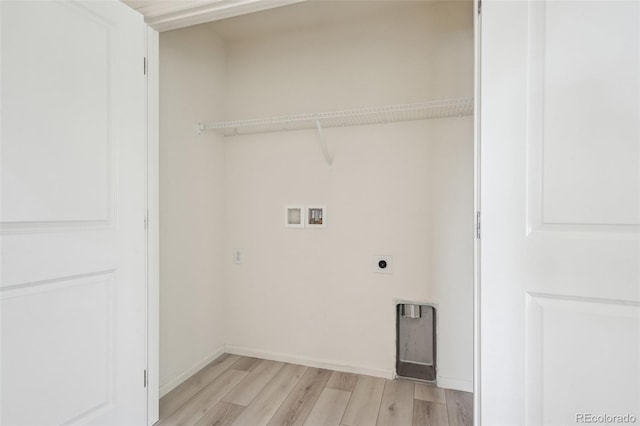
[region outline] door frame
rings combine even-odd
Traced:
[[[160,326],[159,309],[159,33],[148,25],[145,25],[145,55],[144,59],[146,92],[145,112],[146,122],[147,187],[146,195],[147,207],[146,223],[147,233],[147,339],[146,343],[147,351],[147,368],[145,377],[147,389],[147,425],[151,426],[159,420],[159,330]]]
[[[146,56],[146,65],[147,175],[147,425],[151,426],[159,420],[159,331],[160,327],[159,306],[159,123],[159,32],[145,24]],[[479,236],[481,203],[480,183],[481,157],[481,101],[481,0],[473,0],[474,26],[474,200],[473,218],[474,225],[474,267],[473,290],[474,322],[473,365],[473,422],[475,426],[481,425],[481,361],[480,357],[481,339],[480,307],[481,293],[480,271],[481,243]]]
[[[474,245],[474,268],[473,291],[474,318],[473,325],[474,344],[473,355],[474,360],[473,375],[473,422],[475,426],[481,425],[481,358],[480,354],[481,342],[481,317],[480,313],[481,301],[481,281],[480,277],[481,253],[480,227],[481,219],[481,136],[481,38],[481,0],[474,0],[474,124],[474,222],[475,226]]]

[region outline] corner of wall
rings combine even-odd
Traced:
[[[225,216],[224,205],[224,144],[221,137],[209,132],[197,135],[196,122],[218,119],[223,102],[219,94],[223,89],[226,51],[224,43],[206,24],[160,33],[160,237],[161,241],[160,256],[161,279],[160,308],[161,313],[160,350],[160,380],[162,392],[166,392],[222,353],[225,340],[224,289],[224,267],[226,259],[223,243]]]

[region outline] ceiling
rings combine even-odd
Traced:
[[[146,22],[155,29],[161,32],[209,22],[217,33],[226,40],[236,40],[276,32],[284,32],[304,28],[314,27],[364,16],[377,14],[408,7],[423,5],[431,1],[457,1],[455,0],[120,0],[145,16]]]
[[[157,31],[165,31],[250,13],[271,9],[301,2],[306,0],[121,0],[126,4],[143,14],[147,23]]]

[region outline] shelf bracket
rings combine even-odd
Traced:
[[[316,120],[316,125],[318,132],[320,144],[326,161],[329,167],[333,166],[332,165],[332,158],[329,152],[329,150],[325,140],[321,124],[319,120]]]

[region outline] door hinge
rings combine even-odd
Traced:
[[[147,370],[144,370],[144,374],[143,372],[144,377],[143,379],[144,383],[143,383],[145,388],[146,388],[148,383],[147,378]]]
[[[481,226],[480,217],[480,213],[478,210],[476,213],[476,238],[479,239],[480,239],[481,233]]]
[[[148,230],[148,209],[145,214],[144,223],[144,229],[147,230]]]
[[[481,10],[482,0],[478,0],[477,13],[479,15],[481,14]]]
[[[147,58],[145,57],[143,57],[143,74],[146,75],[147,75]]]

